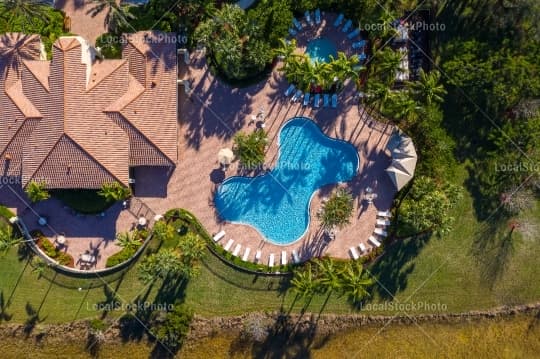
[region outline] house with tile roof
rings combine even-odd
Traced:
[[[104,60],[86,40],[78,36],[62,37],[53,44],[52,61],[47,61],[39,36],[11,33],[0,35],[0,176],[19,178],[24,188],[30,181],[44,182],[48,189],[98,189],[105,182],[117,181],[127,186],[130,182],[130,169],[143,166],[175,168],[178,148],[177,95],[177,64],[175,43],[167,41],[167,34],[148,31],[125,35],[122,59]]]

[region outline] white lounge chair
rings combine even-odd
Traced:
[[[340,26],[343,21],[344,17],[344,15],[343,14],[339,14],[335,21],[334,20],[333,26],[336,27]]]
[[[333,94],[331,98],[331,104],[332,108],[337,108],[338,101],[338,97],[337,94]]]
[[[366,46],[366,40],[361,40],[356,42],[355,41],[352,45],[352,48],[355,49],[361,48],[365,46]]]
[[[282,251],[281,254],[281,265],[286,265],[287,263],[287,253],[286,251]]]
[[[310,11],[306,11],[304,15],[305,15],[307,23],[311,25],[313,25],[313,20],[312,20]]]
[[[380,236],[385,237],[387,236],[387,232],[384,230],[380,228],[375,228],[374,233]]]
[[[356,28],[354,31],[350,32],[347,36],[348,39],[352,39],[357,36],[360,32],[360,28]]]
[[[379,226],[388,226],[392,223],[388,220],[384,219],[377,219],[376,221],[376,225]]]
[[[303,94],[304,93],[300,90],[297,90],[295,94],[291,99],[292,102],[296,102],[300,100]]]
[[[367,248],[366,247],[363,243],[360,243],[359,246],[361,253],[362,253],[366,252]]]
[[[222,230],[221,231],[214,235],[213,238],[214,241],[217,242],[224,237],[226,233],[224,232],[226,231]]]
[[[388,210],[384,211],[378,211],[377,214],[378,217],[389,218],[393,217],[392,216],[390,211]]]
[[[257,250],[256,252],[255,259],[256,262],[260,262],[261,256],[262,254],[261,250]]]
[[[268,265],[269,267],[273,267],[274,265],[274,255],[272,252],[269,256],[269,260]]]
[[[318,7],[315,11],[315,21],[318,26],[321,22],[321,13],[319,8]]]
[[[291,84],[287,89],[284,94],[288,97],[289,96],[293,93],[295,89],[295,85],[293,84]]]
[[[320,94],[316,93],[318,94],[315,94],[314,99],[314,106],[315,108],[319,108],[320,106]]]
[[[359,255],[356,250],[355,247],[350,247],[350,253],[353,259],[356,260],[359,258]]]
[[[235,256],[239,256],[238,255],[240,252],[241,247],[243,247],[239,244],[237,244],[232,254]]]
[[[301,23],[295,18],[293,18],[293,23],[297,30],[300,31],[304,28],[303,27]]]
[[[232,245],[234,242],[234,240],[233,239],[229,239],[229,241],[227,243],[224,247],[225,250],[228,251],[229,251],[232,246]]]
[[[294,263],[299,263],[300,261],[299,255],[298,254],[296,250],[293,250],[292,253]]]
[[[295,36],[297,35],[297,31],[293,28],[289,28],[288,31],[291,36]]]
[[[309,104],[310,100],[310,93],[308,92],[307,91],[304,95],[304,97],[303,106],[307,106]]]
[[[324,94],[323,97],[323,107],[327,108],[330,104],[330,95],[328,94]]]
[[[347,20],[342,30],[343,33],[345,33],[349,31],[352,25],[352,20]]]
[[[247,261],[249,257],[250,252],[250,248],[248,247],[246,247],[242,258],[243,261]]]
[[[376,237],[370,236],[368,240],[370,243],[376,247],[380,247],[381,243],[375,238]]]

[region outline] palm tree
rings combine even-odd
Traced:
[[[346,295],[352,303],[356,304],[369,295],[367,288],[373,285],[374,281],[370,278],[369,279],[363,269],[363,267],[361,263],[357,261],[349,261],[341,273],[342,292]]]
[[[312,298],[315,293],[319,290],[320,283],[315,277],[312,270],[310,263],[307,263],[305,269],[301,271],[300,270],[294,271],[294,277],[291,281],[291,285],[293,286],[293,291],[298,295],[305,298],[306,302]]]
[[[190,278],[198,274],[200,260],[205,256],[206,252],[206,242],[198,235],[192,232],[190,232],[181,238],[178,245],[178,248],[180,252],[180,256],[183,266],[182,271],[185,278]]]
[[[398,71],[402,71],[401,64],[403,54],[388,47],[387,46],[384,50],[377,52],[374,58],[374,62],[375,75],[379,78],[386,84],[389,86],[394,82]]]
[[[6,253],[12,248],[21,244],[23,239],[14,235],[13,227],[9,225],[1,226],[0,224],[0,253]]]
[[[30,181],[25,189],[25,191],[28,197],[32,203],[34,203],[48,199],[50,196],[49,192],[46,189],[46,183],[44,182],[37,182],[33,180],[31,181]]]
[[[277,48],[273,50],[275,56],[282,59],[286,62],[292,57],[294,52],[296,48],[296,39],[293,39],[289,41],[283,40],[285,39],[280,39],[280,44]]]
[[[106,10],[105,19],[105,23],[108,28],[108,31],[118,35],[122,28],[125,28],[130,26],[129,20],[135,19],[135,16],[129,11],[130,5],[122,5],[122,0],[93,0],[93,2],[96,5],[87,12],[93,17]]]
[[[124,200],[131,196],[131,190],[127,187],[124,186],[118,182],[107,182],[102,184],[102,186],[98,194],[104,198],[108,201],[113,202]]]
[[[9,25],[13,25],[17,21],[21,21],[22,29],[24,33],[27,24],[32,22],[35,18],[46,18],[47,5],[47,1],[43,0],[0,0],[0,15],[6,19]]]
[[[339,274],[339,271],[335,263],[331,258],[326,257],[316,261],[317,265],[317,271],[320,284],[320,289],[327,293],[329,297],[333,292],[340,290],[342,285]]]
[[[411,97],[410,91],[400,91],[398,92],[393,92],[389,98],[389,103],[384,113],[383,114],[393,119],[397,122],[403,123],[408,127],[412,125],[416,120],[419,116],[419,112],[421,109],[417,104]]]
[[[174,238],[174,233],[175,231],[173,227],[165,222],[166,221],[157,221],[154,225],[152,230],[154,235],[158,240],[163,241],[168,241]]]
[[[324,206],[322,210],[318,215],[321,222],[321,226],[325,229],[329,230],[335,227],[341,228],[348,224],[353,211],[353,199],[350,193],[343,189],[338,189],[330,198]]]
[[[173,249],[163,249],[158,252],[145,257],[138,266],[139,278],[143,283],[147,284],[159,279],[165,280],[182,274],[183,270],[177,251]]]
[[[128,232],[118,233],[116,237],[117,242],[118,246],[119,246],[129,251],[134,251],[138,249],[142,243],[138,240],[137,236],[138,232],[136,230],[132,232]]]
[[[424,104],[428,107],[434,102],[438,103],[442,103],[444,101],[443,97],[447,92],[444,87],[440,82],[441,75],[439,71],[435,70],[427,73],[422,69],[420,71],[420,80],[413,82],[408,82],[407,84],[414,96],[415,96],[416,100]]]
[[[389,86],[374,79],[367,82],[367,103],[368,105],[378,109],[379,112],[383,113],[393,93]]]

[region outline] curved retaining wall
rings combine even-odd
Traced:
[[[103,269],[83,270],[68,267],[60,264],[47,255],[36,245],[35,240],[30,234],[25,224],[21,218],[17,217],[17,220],[12,223],[18,227],[26,242],[35,254],[42,258],[45,262],[56,270],[62,273],[72,275],[79,277],[98,277],[104,275],[112,274],[128,268],[141,254],[145,249],[154,234],[151,231],[143,243],[131,258],[115,266]]]

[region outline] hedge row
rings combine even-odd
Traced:
[[[206,240],[208,245],[215,254],[233,266],[253,272],[280,273],[284,273],[291,272],[295,266],[294,264],[290,264],[283,266],[278,266],[270,267],[266,265],[243,261],[240,257],[234,256],[223,248],[223,247],[215,243],[211,235],[206,230],[196,217],[188,211],[184,209],[171,209],[163,216],[167,221],[174,220],[179,220],[184,221],[189,228],[194,232],[197,233]]]

